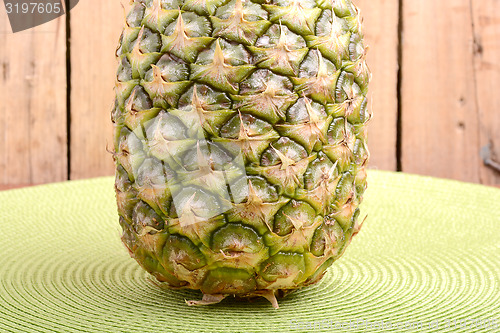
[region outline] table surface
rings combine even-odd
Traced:
[[[330,332],[351,327],[355,332],[374,331],[383,325],[388,332],[408,331],[409,327],[422,327],[425,332],[455,332],[460,329],[469,332],[492,332],[500,329],[500,283],[498,277],[500,262],[500,190],[485,186],[391,172],[369,171],[369,185],[361,210],[368,218],[342,258],[335,262],[318,284],[297,291],[280,300],[280,310],[274,310],[266,300],[243,302],[230,298],[217,305],[204,307],[188,307],[183,301],[187,299],[201,299],[198,291],[164,290],[151,283],[147,275],[127,253],[121,244],[112,177],[60,183],[0,192],[0,221],[2,228],[0,241],[0,332],[283,332]]]

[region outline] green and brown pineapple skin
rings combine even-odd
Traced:
[[[275,303],[275,295],[319,281],[333,261],[340,257],[360,226],[359,207],[366,184],[366,166],[369,155],[366,144],[366,124],[370,118],[366,97],[370,74],[365,62],[365,52],[358,9],[348,0],[134,0],[116,53],[120,63],[116,83],[116,101],[112,115],[115,131],[116,193],[124,244],[138,263],[168,287],[197,289],[203,292],[204,300],[193,304],[212,303],[232,294],[244,297],[263,296]]]

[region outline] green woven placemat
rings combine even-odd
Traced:
[[[121,244],[113,191],[113,179],[105,178],[54,184],[0,193],[0,332],[341,332],[402,331],[469,332],[491,332],[500,330],[500,190],[482,186],[401,174],[371,171],[369,175],[369,184],[362,210],[369,218],[342,258],[333,265],[320,283],[295,292],[280,301],[281,309],[275,310],[263,299],[250,303],[227,299],[220,304],[206,307],[188,307],[183,299],[201,299],[198,292],[161,290],[147,281],[147,274],[131,259]]]

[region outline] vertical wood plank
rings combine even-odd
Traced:
[[[65,20],[64,16],[35,28],[13,34],[2,2],[0,9],[0,157],[0,184],[33,183],[43,183],[66,180],[67,176],[66,105],[66,49]]]
[[[500,18],[497,13],[500,13],[500,2],[493,0],[483,0],[479,2],[470,1],[473,7],[474,35],[475,43],[474,61],[476,74],[477,102],[480,120],[480,142],[481,148],[490,144],[492,158],[500,162],[500,95],[498,91],[500,83]],[[492,185],[500,185],[500,173],[483,166],[480,173],[482,183]]]
[[[112,147],[112,129],[110,115],[113,104],[114,92],[113,90],[117,65],[115,58],[115,52],[123,24],[124,12],[120,1],[85,0],[80,2],[71,12],[71,149],[71,179],[76,179],[107,175],[112,175],[114,171],[112,157],[106,150],[106,146]]]
[[[473,46],[472,33],[471,0],[450,0],[444,1],[424,0],[420,1],[404,0],[403,11],[403,23],[402,96],[402,171],[473,182],[479,182],[481,162],[479,156],[478,114],[475,97],[475,82],[472,51]]]
[[[397,84],[398,62],[398,36],[399,4],[398,0],[382,0],[378,1],[359,0],[355,2],[360,9],[364,22],[365,44],[369,47],[367,61],[373,75],[369,94],[370,104],[374,115],[369,126],[369,146],[371,154],[370,163],[371,168],[390,170],[396,170],[397,165],[396,154],[397,126]]]

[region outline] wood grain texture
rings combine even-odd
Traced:
[[[359,0],[355,2],[360,9],[364,22],[365,43],[368,47],[367,61],[373,75],[370,87],[369,98],[374,117],[372,118],[369,127],[370,168],[390,170],[396,170],[397,108],[398,38],[399,4],[398,0],[383,0],[377,1]]]
[[[471,1],[472,6],[475,46],[474,51],[474,68],[476,72],[476,84],[477,104],[479,112],[479,140],[481,147],[489,145],[493,159],[500,163],[500,95],[499,91],[500,79],[500,1],[494,0],[483,0],[480,2]],[[500,173],[484,166],[480,170],[480,174],[481,182],[485,184],[500,185]]]
[[[124,11],[119,1],[86,0],[80,2],[71,12],[71,146],[71,166],[70,179],[76,179],[107,175],[111,175],[115,172],[111,154],[106,151],[107,145],[112,148],[112,126],[110,115],[113,104],[114,94],[113,90],[117,66],[115,58],[115,52],[123,25],[124,19]]]
[[[473,64],[473,39],[470,0],[425,1],[403,0],[403,45],[401,94],[402,118],[402,171],[473,182],[479,182],[482,163],[479,156],[479,137],[475,79]]]
[[[105,146],[112,144],[111,108],[113,104],[113,86],[117,65],[114,54],[123,23],[124,12],[120,1],[81,0],[71,12],[71,116],[70,149],[71,161],[67,161],[66,100],[65,17],[60,18],[36,28],[15,34],[11,33],[5,10],[0,10],[0,184],[44,183],[65,180],[70,162],[72,179],[83,178],[113,174],[113,161]],[[479,155],[480,148],[490,143],[493,159],[500,162],[500,96],[497,91],[500,84],[500,2],[496,0],[473,1],[469,0],[403,0],[402,80],[401,84],[402,138],[402,171],[494,185],[500,183],[500,173],[484,166]],[[354,0],[363,15],[369,66],[373,74],[369,97],[374,116],[369,128],[370,134],[371,168],[396,170],[398,38],[398,0]]]
[[[44,183],[64,180],[67,176],[66,117],[66,64],[65,19],[62,17],[38,27],[13,34],[2,2],[0,9],[0,150],[0,184],[31,183]]]
[[[0,184],[0,191],[3,191],[15,189],[28,187],[35,186],[35,184],[12,184],[6,185],[4,184]]]

